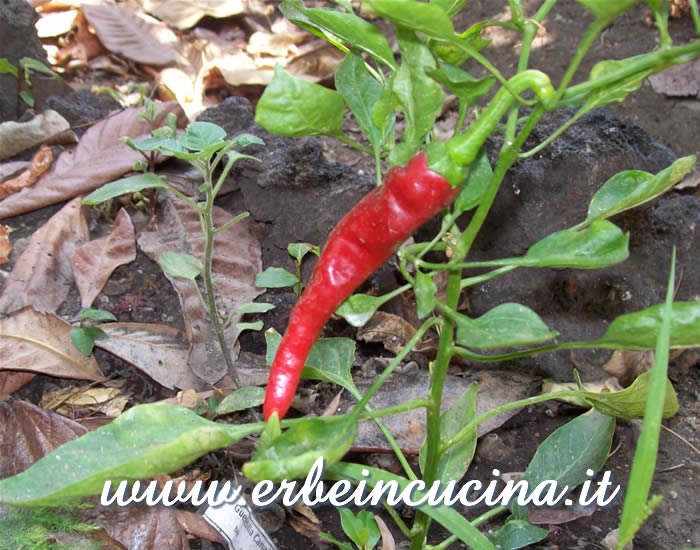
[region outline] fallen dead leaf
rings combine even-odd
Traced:
[[[160,66],[175,63],[179,57],[173,46],[177,41],[177,37],[167,26],[152,18],[115,5],[103,4],[86,4],[81,5],[82,11],[94,29],[97,35],[106,48],[112,52],[143,64]]]
[[[203,16],[210,16],[216,18],[230,17],[244,12],[244,3],[240,0],[198,0],[197,2],[184,0],[145,0],[143,4],[144,10],[164,21],[173,27],[183,30],[194,26]]]
[[[381,311],[377,311],[365,325],[357,330],[357,336],[358,340],[374,343],[381,343],[390,352],[397,354],[402,350],[406,343],[416,332],[415,328],[404,319],[399,316]]]
[[[63,46],[55,54],[53,58],[54,63],[61,66],[68,65],[68,69],[83,68],[87,67],[89,60],[93,58],[107,53],[107,50],[94,32],[84,14],[80,11],[73,23],[75,31],[70,33],[65,41],[62,39]]]
[[[651,369],[654,359],[654,351],[615,350],[609,360],[603,365],[603,369],[610,375],[616,378],[622,387],[627,387],[641,374]]]
[[[68,33],[72,29],[74,21],[79,14],[79,10],[75,9],[70,9],[63,11],[58,11],[43,13],[36,23],[37,34],[39,38],[54,38]]]
[[[39,177],[45,173],[53,163],[54,157],[52,148],[46,145],[41,145],[39,149],[34,155],[29,166],[24,172],[14,178],[3,181],[0,185],[0,200],[26,187],[29,187],[35,184]]]
[[[131,219],[125,209],[120,209],[115,219],[112,231],[108,236],[88,242],[78,247],[70,258],[72,272],[81,297],[81,304],[83,308],[89,307],[102,290],[113,271],[119,266],[134,261],[136,257],[136,251],[134,229]]]
[[[23,472],[43,456],[66,442],[77,438],[88,431],[80,424],[54,413],[42,409],[24,401],[16,400],[9,402],[0,402],[0,478],[8,477]]]
[[[63,152],[48,172],[43,175],[36,184],[0,201],[0,219],[21,214],[52,204],[64,201],[84,193],[89,193],[103,184],[112,181],[130,171],[135,162],[143,159],[141,154],[131,149],[123,143],[122,138],[128,136],[136,140],[150,136],[150,125],[137,119],[144,108],[129,108],[97,122],[84,134],[76,147]],[[164,126],[168,114],[173,111],[178,117],[178,124],[181,128],[186,122],[184,114],[176,102],[158,104],[159,112],[153,127]]]
[[[74,416],[73,412],[76,408],[85,409],[93,413],[100,413],[106,416],[114,418],[120,415],[123,411],[131,397],[131,393],[125,391],[119,387],[88,387],[68,386],[43,395],[39,403],[40,408],[51,410],[68,417]]]
[[[226,542],[214,527],[205,520],[203,516],[186,510],[175,510],[175,514],[178,522],[186,533],[200,539],[204,539],[216,543],[226,546]]]
[[[34,117],[26,122],[7,121],[0,124],[0,160],[3,160],[40,144],[49,142],[64,133],[70,131],[70,124],[57,112],[49,109]]]
[[[255,275],[262,270],[261,236],[260,227],[248,218],[215,235],[212,267],[217,289],[217,301],[220,312],[225,317],[243,304],[254,300],[262,291],[254,286]],[[192,281],[171,277],[166,274],[177,293],[181,303],[188,339],[191,343],[188,364],[201,379],[209,383],[214,383],[227,373],[226,365],[213,330]],[[163,219],[159,222],[157,231],[142,233],[137,243],[154,262],[166,251],[190,253],[203,260],[205,244],[198,213],[179,199],[169,199],[162,207]],[[235,314],[225,332],[225,340],[231,350],[237,337],[236,325],[243,316]],[[231,214],[220,208],[214,207],[214,222],[216,227],[221,227],[231,218]]]
[[[0,265],[6,263],[12,250],[12,246],[9,239],[9,234],[11,229],[7,226],[0,224]]]
[[[33,373],[17,371],[0,371],[0,396],[6,396],[12,395],[16,391],[28,383],[37,376]],[[4,399],[0,397],[0,401]]]
[[[568,506],[560,508],[554,508],[542,506],[534,507],[529,508],[528,521],[535,525],[558,525],[570,522],[583,517],[590,517],[597,509],[595,502],[585,507],[576,501],[573,506]]]
[[[184,389],[197,388],[201,385],[187,364],[189,345],[183,332],[165,325],[137,323],[108,323],[99,326],[109,335],[107,339],[96,340],[95,346],[109,352],[134,366],[163,386],[169,389],[179,388]]]
[[[8,316],[0,319],[0,370],[26,371],[57,377],[96,381],[104,378],[95,359],[84,355],[72,344],[70,335],[71,325],[54,315],[41,313],[30,307],[26,307]]]
[[[391,532],[386,524],[380,516],[374,513],[374,518],[377,525],[381,534],[382,546],[382,550],[396,550],[396,546],[394,538]]]
[[[8,161],[0,164],[0,181],[3,181],[8,178],[18,175],[29,165],[29,161]]]
[[[16,262],[6,282],[0,298],[0,313],[9,313],[31,304],[41,311],[51,313],[55,312],[67,296],[73,279],[69,260],[76,248],[89,239],[87,226],[79,197],[67,204],[33,234],[28,245]],[[17,197],[20,193],[5,200]]]

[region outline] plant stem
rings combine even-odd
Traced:
[[[475,527],[483,523],[489,519],[507,510],[507,507],[500,505],[485,512],[470,522]],[[427,547],[426,550],[444,550],[451,544],[457,541],[458,537],[456,535],[452,535],[437,545]]]
[[[374,151],[363,145],[354,140],[348,136],[342,133],[337,135],[332,135],[337,139],[353,148],[369,154],[375,156]]]
[[[413,400],[405,402],[395,406],[381,409],[371,410],[361,414],[360,419],[364,419],[375,418],[397,414],[418,408],[424,407],[429,404],[428,400],[422,398],[418,398]]]

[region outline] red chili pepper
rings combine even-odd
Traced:
[[[417,228],[452,202],[458,191],[446,179],[429,168],[425,152],[420,152],[404,167],[393,167],[387,174],[384,184],[370,192],[349,212],[340,221],[331,233],[313,272],[310,280],[292,312],[288,326],[273,361],[263,407],[265,420],[276,410],[280,418],[284,417],[293,399],[308,353],[331,315],[371,273],[380,267]]]

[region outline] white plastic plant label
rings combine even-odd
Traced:
[[[209,506],[204,513],[204,518],[219,532],[226,542],[229,550],[278,550],[269,536],[257,521],[249,505],[242,495],[232,502],[223,501],[219,506]]]

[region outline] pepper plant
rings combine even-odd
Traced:
[[[700,302],[672,302],[673,265],[665,303],[615,318],[602,337],[592,341],[552,343],[557,335],[531,308],[506,302],[475,319],[457,311],[461,290],[523,267],[597,269],[625,261],[630,237],[608,220],[611,216],[649,201],[675,185],[694,165],[695,157],[683,157],[657,174],[626,170],[607,180],[591,199],[585,220],[534,243],[523,256],[482,262],[469,261],[469,253],[508,170],[517,159],[534,153],[521,149],[544,114],[565,107],[578,107],[574,120],[591,109],[622,100],[641,86],[646,76],[700,56],[700,42],[674,47],[667,25],[666,2],[649,0],[660,36],[659,48],[628,59],[599,62],[582,83],[570,85],[588,49],[611,22],[638,1],[579,0],[594,16],[559,83],[528,65],[532,43],[546,17],[553,16],[557,0],[545,0],[534,13],[527,13],[519,0],[509,0],[511,21],[481,21],[458,35],[451,21],[467,1],[366,0],[365,7],[395,25],[400,63],[380,30],[357,15],[348,0],[337,0],[337,8],[308,8],[299,0],[285,0],[280,9],[290,20],[347,52],[335,76],[335,91],[292,77],[279,68],[257,105],[256,121],[268,131],[289,136],[329,135],[374,156],[378,186],[356,205],[335,227],[292,314],[284,337],[268,331],[268,358],[272,368],[263,408],[266,422],[232,425],[206,420],[184,408],[167,405],[143,405],[132,408],[109,425],[64,446],[40,460],[26,472],[0,482],[0,502],[18,505],[59,504],[66,498],[99,494],[105,480],[137,479],[171,472],[210,450],[230,444],[250,434],[261,433],[256,454],[242,469],[252,481],[303,478],[318,458],[325,458],[328,476],[366,485],[395,481],[402,489],[422,479],[426,487],[461,479],[474,455],[477,425],[499,413],[552,399],[571,399],[592,409],[559,428],[541,443],[523,477],[533,484],[553,479],[572,488],[589,480],[587,472],[601,470],[610,450],[616,418],[645,418],[644,430],[632,470],[634,494],[625,501],[618,547],[629,541],[659,499],[647,502],[661,418],[674,415],[679,406],[666,374],[669,349],[700,346]],[[599,394],[578,389],[548,393],[513,402],[476,415],[477,388],[473,385],[450,407],[442,411],[443,390],[450,361],[458,356],[481,361],[500,361],[562,349],[590,348],[656,350],[655,366],[624,390]],[[541,540],[548,532],[529,523],[527,507],[505,502],[475,518],[466,518],[450,506],[419,504],[413,525],[407,525],[390,505],[385,508],[415,550],[445,548],[458,539],[474,549],[516,549]],[[364,394],[357,390],[350,374],[355,344],[348,339],[316,339],[334,310],[352,324],[361,326],[387,299],[413,288],[422,325]],[[431,329],[440,333],[437,354],[432,366],[429,395],[391,408],[372,410],[368,402],[417,343]],[[344,387],[358,402],[349,413],[327,417],[284,419],[301,376],[329,381]],[[378,424],[404,469],[402,476],[342,460],[356,438],[358,421],[369,418]],[[427,411],[427,434],[416,466],[412,465],[380,418],[416,408]],[[516,74],[507,79],[483,54],[489,44],[480,33],[489,26],[504,26],[522,33],[522,45]],[[397,251],[405,285],[386,296],[351,295],[366,277]],[[446,101],[445,89],[459,98],[459,117],[452,138],[437,140],[433,126]],[[432,240],[398,248],[420,225],[436,214],[442,214],[441,228]],[[370,146],[355,142],[343,132],[343,117],[347,105]],[[482,148],[488,136],[504,135],[493,166]],[[434,520],[453,534],[437,544],[428,545],[428,531]],[[477,79],[459,67],[469,58],[486,68],[488,75]],[[500,513],[505,518],[500,528],[488,536],[478,527]],[[439,272],[447,272],[446,296],[438,300],[434,278]],[[466,228],[456,224],[462,213],[473,211]],[[444,253],[445,262],[428,261],[428,252]],[[470,108],[479,115],[464,127]],[[403,131],[398,131],[397,112],[403,114]],[[493,268],[476,276],[470,270]],[[383,162],[391,168],[382,178]]]

